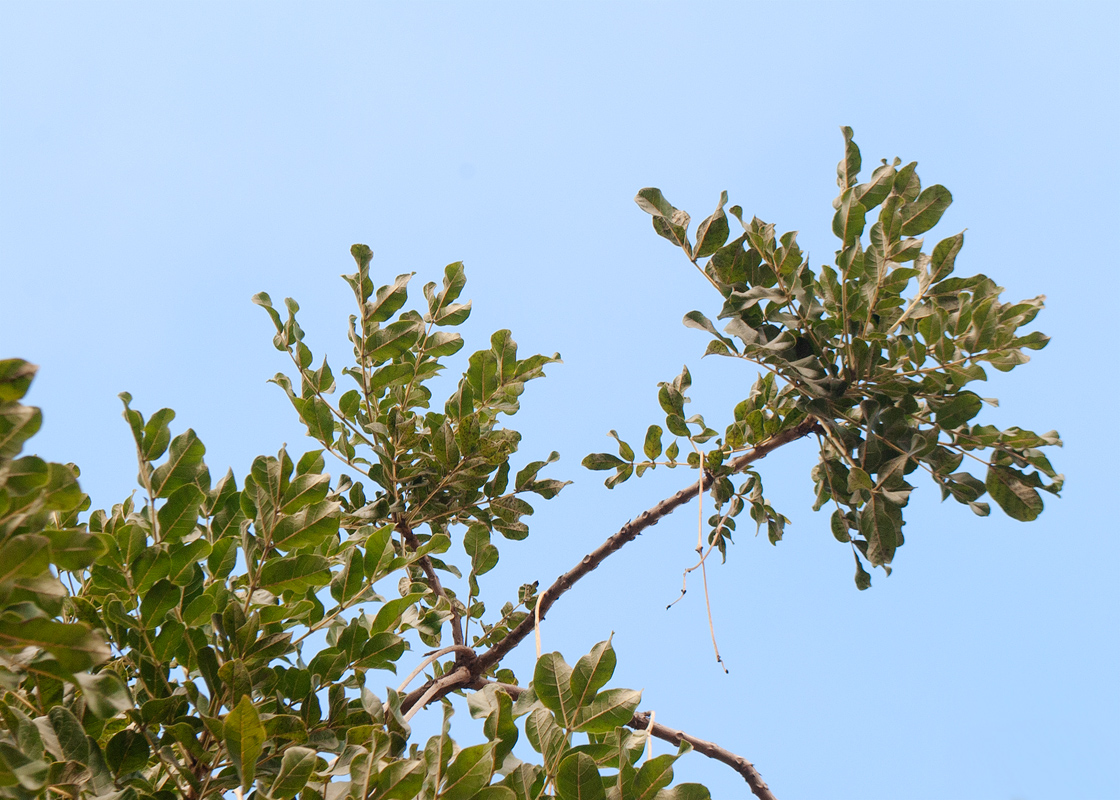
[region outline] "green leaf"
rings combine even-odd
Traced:
[[[429,336],[424,347],[424,352],[428,355],[437,358],[449,356],[457,352],[463,347],[464,343],[460,334],[440,331],[436,331]]]
[[[440,800],[469,800],[481,789],[489,783],[494,769],[494,755],[495,743],[490,743],[472,746],[462,749],[447,769],[444,787],[440,794]]]
[[[664,197],[661,190],[650,187],[641,189],[635,197],[635,201],[641,209],[656,217],[672,217],[677,210]]]
[[[612,689],[601,692],[586,706],[580,709],[572,721],[571,727],[582,732],[593,733],[607,733],[630,721],[641,699],[641,692],[627,689]]]
[[[205,538],[199,538],[189,543],[177,545],[172,549],[169,579],[177,585],[186,587],[192,583],[196,575],[195,565],[209,557],[212,550],[211,546]]]
[[[874,483],[866,471],[859,467],[854,466],[849,470],[848,481],[848,488],[849,492],[853,492],[858,489],[870,490],[874,488]]]
[[[49,767],[46,762],[36,758],[32,758],[25,754],[19,749],[6,742],[0,742],[0,767],[6,767],[6,770],[0,770],[0,776],[6,779],[4,783],[17,783],[24,789],[36,792],[44,787],[47,781],[49,773]],[[6,771],[15,781],[2,774]]]
[[[864,568],[858,557],[853,550],[856,566],[855,581],[857,588],[861,591],[868,589],[871,585],[871,576]]]
[[[488,739],[495,743],[494,763],[499,766],[512,750],[518,739],[518,730],[515,724],[512,709],[512,698],[504,692],[498,691],[494,693],[495,707],[486,717],[484,725],[484,732]]]
[[[571,685],[572,671],[559,652],[543,654],[536,663],[532,685],[537,696],[544,706],[557,715],[565,727],[571,727],[578,707],[573,696]]]
[[[347,603],[359,593],[366,584],[363,559],[362,553],[356,548],[351,548],[343,558],[342,569],[335,573],[331,579],[331,595],[338,601]]]
[[[958,394],[946,403],[937,407],[935,418],[938,425],[945,431],[953,430],[971,421],[980,411],[983,405],[981,398],[971,391],[965,391]]]
[[[926,188],[915,200],[904,207],[902,213],[902,226],[901,233],[905,236],[915,236],[923,233],[935,226],[952,201],[952,196],[948,189],[938,184]]]
[[[901,526],[901,516],[899,508],[888,502],[877,493],[872,495],[869,501],[860,512],[860,530],[868,544],[866,556],[873,566],[890,564],[896,549]]]
[[[269,795],[276,800],[286,800],[293,797],[305,787],[309,778],[317,763],[318,757],[315,750],[299,746],[291,746],[285,750],[281,762],[280,769],[275,778],[269,791]]]
[[[373,800],[412,800],[420,789],[424,780],[423,762],[419,760],[394,761],[381,771],[378,777],[378,789]]]
[[[858,147],[853,140],[853,132],[851,127],[843,126],[841,129],[845,144],[845,156],[839,163],[837,169],[837,183],[841,190],[845,191],[856,185],[861,167],[861,155]]]
[[[1025,475],[1009,467],[994,465],[989,467],[985,483],[988,492],[1005,513],[1014,519],[1021,521],[1034,521],[1043,510],[1043,501],[1034,487],[1028,484]]]
[[[510,788],[514,793],[516,800],[537,800],[543,792],[545,777],[544,771],[541,767],[526,763],[522,763],[509,773],[502,782],[503,786]]]
[[[331,582],[330,563],[325,557],[311,554],[300,554],[295,556],[269,559],[260,570],[259,587],[275,595],[279,595],[286,591],[302,594],[310,588],[318,588]]]
[[[678,754],[665,754],[647,760],[638,771],[635,777],[633,787],[635,800],[651,800],[662,789],[672,782],[673,774],[672,766],[678,758]]]
[[[90,766],[90,753],[89,738],[77,717],[67,708],[61,705],[52,707],[48,714],[49,721],[61,748],[63,755],[67,760],[76,762],[86,766]]]
[[[71,672],[86,670],[108,659],[110,655],[109,647],[98,635],[82,624],[59,622],[42,617],[22,620],[0,618],[0,647],[15,651],[28,647],[38,647],[50,653],[64,670]]]
[[[51,562],[61,569],[75,571],[90,566],[105,552],[107,546],[97,537],[76,529],[56,530],[47,529],[41,532],[50,540]]]
[[[120,776],[137,771],[146,766],[150,755],[150,747],[146,738],[141,731],[130,729],[124,729],[111,737],[105,748],[105,759],[108,765],[115,775]]]
[[[627,464],[615,455],[604,453],[598,453],[586,456],[581,462],[582,466],[590,470],[601,471],[615,469],[621,466],[625,466]]]
[[[311,473],[313,474],[302,474],[293,479],[283,493],[281,501],[280,511],[284,514],[292,514],[309,505],[324,500],[330,488],[330,475]]]
[[[337,501],[332,500],[314,503],[280,520],[273,531],[272,539],[275,546],[284,550],[290,550],[319,545],[328,538],[337,534],[340,521],[339,514],[341,507]]]
[[[365,304],[363,318],[379,323],[387,321],[403,306],[407,299],[407,284],[415,272],[396,276],[397,277],[392,285],[379,287],[374,298]]]
[[[188,534],[193,531],[198,520],[199,510],[205,496],[200,488],[192,483],[181,486],[171,493],[167,500],[157,513],[161,541],[174,544],[179,542]]]
[[[21,451],[23,443],[40,429],[42,421],[42,415],[38,408],[17,405],[5,407],[0,406],[0,458],[7,458],[15,456]]]
[[[151,462],[159,459],[166,451],[171,439],[169,428],[170,423],[176,416],[174,410],[164,408],[154,412],[143,428],[142,441],[140,451],[143,459]]]
[[[864,229],[867,210],[856,198],[855,191],[850,189],[845,191],[841,198],[840,204],[834,217],[832,226],[834,234],[842,240],[844,249],[851,246],[859,239]]]
[[[25,396],[37,371],[38,367],[22,359],[2,359],[0,363],[0,404],[14,403]]]
[[[569,755],[561,761],[556,779],[557,796],[558,800],[605,800],[606,796],[602,779],[595,761],[587,753],[577,752]]]
[[[657,800],[711,800],[711,796],[709,790],[701,784],[695,783],[680,783],[671,788],[663,790],[656,795]]]
[[[729,234],[728,222],[723,207],[727,202],[727,192],[723,191],[721,195],[720,201],[714,213],[699,224],[696,236],[695,257],[700,258],[712,255],[727,241]]]
[[[615,439],[619,446],[619,456],[626,462],[633,462],[635,458],[634,452],[630,445],[619,438],[618,434],[614,429],[608,432],[610,436]]]
[[[534,749],[542,754],[545,768],[550,774],[554,774],[562,758],[569,748],[569,737],[565,732],[556,722],[552,714],[546,709],[538,706],[530,713],[525,725],[526,735]]]
[[[206,472],[203,459],[206,449],[193,430],[189,429],[172,440],[167,462],[155,469],[151,477],[151,483],[154,495],[158,498],[168,498],[179,488],[190,483],[199,483],[203,489],[209,490],[209,477],[202,478]]]
[[[643,450],[645,455],[652,461],[657,459],[662,454],[662,444],[661,440],[663,433],[662,427],[655,425],[651,425],[648,429],[645,437]]]
[[[470,526],[464,536],[463,542],[464,548],[471,560],[472,571],[476,576],[480,576],[491,570],[498,563],[499,553],[497,549],[490,541],[490,532],[485,525],[475,524]]]
[[[520,800],[517,794],[512,788],[498,784],[485,787],[475,794],[473,800]]]
[[[616,656],[609,640],[596,644],[588,654],[580,658],[571,673],[570,682],[572,697],[577,708],[582,708],[588,705],[613,674],[616,664]]]
[[[369,337],[366,343],[366,355],[374,364],[379,364],[401,356],[411,348],[419,339],[423,330],[414,320],[404,319],[377,330]]]
[[[951,274],[954,268],[955,259],[963,246],[964,234],[960,233],[941,241],[936,245],[931,255],[930,264],[930,283],[937,283]]]
[[[5,479],[3,484],[9,494],[16,496],[24,496],[47,485],[49,481],[50,466],[45,460],[36,456],[26,456],[10,462],[7,466]]]
[[[164,579],[154,584],[141,600],[140,613],[142,619],[149,628],[153,628],[160,624],[169,612],[180,604],[182,597],[182,589],[169,581]]]
[[[330,444],[334,438],[335,424],[333,414],[329,405],[319,397],[311,397],[306,400],[301,400],[297,406],[301,418],[307,427],[309,436],[325,444]]]
[[[74,674],[74,678],[80,687],[85,698],[87,708],[102,719],[108,719],[120,712],[128,711],[134,706],[128,690],[121,678],[114,672],[106,670],[94,675],[82,672]]]
[[[50,562],[50,539],[43,535],[26,534],[11,538],[0,546],[0,583],[10,581],[20,576],[35,576],[45,572]]]
[[[253,785],[257,761],[262,752],[266,736],[257,710],[249,695],[244,695],[236,707],[227,714],[223,726],[223,738],[227,751],[241,781],[241,788],[247,791]]]

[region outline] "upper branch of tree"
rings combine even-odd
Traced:
[[[640,514],[585,557],[576,566],[561,576],[544,592],[538,596],[541,620],[557,599],[579,580],[595,569],[608,557],[666,516],[695,498],[708,485],[709,477],[705,472],[697,483],[682,490]],[[818,421],[810,417],[797,425],[770,438],[733,460],[730,465],[731,471],[739,471],[778,448],[818,430]],[[521,642],[534,629],[534,619],[528,616],[500,642],[479,657],[478,662],[483,671],[497,665],[503,657]]]
[[[541,619],[559,597],[611,555],[666,516],[696,497],[710,483],[710,477],[705,471],[697,483],[685,488],[639,515],[584,558],[573,568],[561,576],[539,597]],[[499,643],[470,663],[470,676],[456,681],[441,679],[439,688],[434,694],[431,690],[437,681],[433,678],[408,694],[401,702],[402,711],[407,712],[421,700],[429,703],[466,686],[494,667],[534,629],[534,618],[530,616],[517,626]],[[808,418],[797,425],[779,433],[736,458],[729,464],[732,470],[739,471],[778,448],[819,430],[819,423],[813,418]]]

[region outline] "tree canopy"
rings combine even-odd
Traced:
[[[974,422],[987,399],[975,392],[989,370],[1012,371],[1049,340],[1029,326],[1044,298],[1006,303],[992,278],[954,273],[964,233],[924,244],[953,198],[943,185],[922,186],[914,163],[884,161],[861,183],[861,154],[846,127],[831,228],[839,241],[834,265],[812,268],[792,233],[746,215],[722,193],[715,211],[696,226],[657,189],[641,189],[635,201],[718,294],[709,315],[689,310],[683,322],[710,335],[705,354],[740,360],[759,375],[721,433],[685,409],[692,380],[688,367],[656,388],[664,418],[617,440],[617,453],[588,454],[583,466],[608,473],[608,489],[659,468],[690,471],[680,491],[634,517],[547,587],[527,581],[512,598],[483,591],[503,547],[528,547],[533,503],[556,500],[569,481],[555,475],[556,451],[519,458],[520,435],[511,425],[526,390],[561,356],[520,353],[510,331],[500,330],[464,361],[459,327],[471,314],[463,263],[452,263],[409,304],[410,273],[378,286],[366,244],[351,247],[357,271],[344,276],[357,305],[347,327],[354,360],[338,374],[308,347],[292,298],[280,310],[264,292],[252,298],[272,320],[275,348],[291,356],[292,371],[274,377],[317,445],[296,459],[285,449],[255,458],[248,476],[212,475],[194,430],[172,430],[176,413],[164,407],[146,416],[121,394],[138,459],[138,492],[110,509],[91,511],[76,468],[21,453],[42,422],[39,410],[22,404],[37,368],[20,359],[0,360],[0,796],[171,800],[229,795],[316,800],[535,800],[539,798],[699,800],[710,795],[699,783],[673,783],[673,763],[693,750],[737,770],[758,797],[774,796],[747,758],[644,714],[640,692],[610,685],[617,661],[609,636],[570,663],[559,652],[539,653],[531,675],[516,674],[503,659],[544,625],[547,613],[574,584],[668,514],[698,497],[708,512],[697,532],[698,571],[715,550],[726,561],[743,512],[778,545],[789,520],[766,499],[759,462],[776,449],[809,436],[820,446],[810,477],[834,538],[851,548],[859,590],[898,556],[909,497],[924,473],[941,494],[985,517],[992,501],[1013,520],[1033,521],[1063,484],[1043,450],[1062,443],[1057,435]],[[483,721],[484,741],[462,745],[451,738],[451,694],[465,694],[470,713]],[[418,713],[443,714],[441,733],[418,742],[409,723]],[[450,397],[434,397],[433,380],[449,367],[463,372]],[[678,751],[649,757],[650,738],[672,741]],[[733,239],[729,214],[743,231]]]

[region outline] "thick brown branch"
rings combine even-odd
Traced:
[[[676,745],[680,744],[682,740],[688,742],[695,751],[729,766],[741,775],[748,784],[753,794],[761,800],[776,800],[770,789],[754,767],[748,760],[729,751],[713,743],[657,723],[650,725],[650,714],[646,712],[637,712],[626,725],[637,730],[648,730],[655,737]],[[514,685],[479,679],[466,688],[480,689],[487,684],[491,683],[514,699],[524,692],[525,688]]]
[[[451,626],[454,645],[464,645],[464,638],[460,615],[457,610],[454,602],[448,595],[441,583],[429,558],[425,554],[417,562],[423,571],[433,591],[439,596],[447,599],[451,609]],[[407,523],[403,518],[398,517],[395,527],[406,544],[415,551],[421,546],[419,541]]]
[[[609,556],[666,516],[696,497],[709,483],[706,471],[697,483],[680,491],[647,510],[626,524],[573,568],[558,578],[538,599],[541,620],[557,599],[583,577],[596,568]],[[808,418],[799,424],[770,438],[730,462],[729,467],[733,473],[740,471],[779,447],[808,435],[819,427],[816,419]],[[529,616],[513,629],[503,640],[479,657],[479,664],[484,672],[497,665],[504,656],[521,642],[534,629],[534,618]]]

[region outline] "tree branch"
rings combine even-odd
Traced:
[[[460,616],[453,602],[442,585],[428,556],[424,555],[417,562],[424,572],[429,584],[437,595],[448,600],[452,615],[451,626],[454,645],[464,645],[463,631]],[[395,528],[401,535],[406,544],[414,550],[418,550],[421,544],[405,520],[398,515]]]
[[[679,745],[682,740],[688,742],[695,751],[729,766],[741,775],[748,784],[753,794],[761,800],[777,800],[753,765],[748,760],[729,751],[713,743],[693,736],[679,730],[672,729],[655,722],[652,726],[652,735],[668,742]],[[650,714],[646,712],[637,712],[626,726],[636,729],[645,730],[650,728]]]
[[[649,712],[637,712],[626,725],[631,728],[644,731],[648,730],[657,738],[678,745],[683,741],[687,741],[695,751],[729,766],[741,775],[748,784],[753,794],[761,800],[776,800],[769,788],[755,768],[748,760],[729,751],[713,743],[654,722],[651,727],[651,716]],[[515,700],[525,691],[524,687],[481,679],[477,679],[466,688],[479,689],[488,684],[492,684],[498,689],[508,694]]]
[[[595,569],[608,557],[666,516],[696,497],[710,483],[708,473],[704,472],[696,483],[667,498],[626,524],[573,568],[561,576],[538,599],[541,620],[557,599],[580,579]],[[779,447],[801,438],[818,429],[818,421],[814,418],[808,418],[797,425],[770,438],[730,462],[729,467],[733,473],[740,471]],[[534,618],[527,617],[496,645],[478,657],[478,662],[484,672],[497,665],[504,656],[515,647],[534,629]]]
[[[678,492],[630,521],[578,564],[562,576],[538,598],[541,619],[558,597],[612,554],[663,518],[695,497],[711,482],[706,470],[697,483]],[[427,704],[462,688],[479,688],[489,682],[481,676],[494,667],[534,629],[534,617],[530,615],[495,646],[476,658],[461,651],[456,660],[460,665],[458,669],[438,680],[433,679],[409,693],[401,702],[401,710],[407,714],[414,706]],[[724,762],[741,773],[757,796],[766,800],[773,800],[773,796],[749,762],[713,744],[655,724],[654,735],[679,744],[680,739],[665,738],[675,736],[686,738],[698,751]],[[792,428],[779,433],[728,463],[731,473],[738,472],[782,446],[821,429],[816,418],[808,418]],[[420,562],[438,594],[444,592],[426,558]],[[410,535],[416,541],[414,535],[398,520],[397,528],[407,540]],[[630,726],[645,730],[649,724],[648,716],[644,723],[636,723],[637,715]],[[522,690],[507,684],[500,684],[502,689]]]

